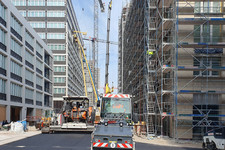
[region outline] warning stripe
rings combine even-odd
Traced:
[[[117,144],[117,147],[120,148],[132,148],[133,146],[133,144]]]
[[[93,147],[108,147],[108,143],[93,143]]]
[[[129,98],[129,95],[127,94],[105,94],[104,97],[108,97],[121,98]]]

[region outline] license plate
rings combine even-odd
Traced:
[[[109,143],[117,143],[117,141],[109,141]]]

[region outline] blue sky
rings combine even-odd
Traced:
[[[94,0],[72,0],[79,25],[82,32],[87,32],[87,39],[89,36],[93,37],[94,19]],[[113,41],[118,42],[118,21],[120,17],[123,3],[126,1],[122,0],[113,0],[112,10],[111,15],[111,24],[110,41]],[[118,77],[117,79],[118,72],[118,46],[116,45],[110,45],[110,53],[109,74],[109,83],[111,87],[112,83],[113,81],[116,88],[117,86]],[[100,91],[102,94],[104,85],[105,79],[105,70],[106,48],[106,44],[104,43],[99,43],[99,57],[100,79],[100,87],[101,87]],[[107,33],[107,25],[108,5],[110,0],[102,0],[105,5],[105,12],[101,14],[100,7],[99,8],[99,39],[106,39]],[[89,50],[90,44],[87,40],[85,43],[85,47]],[[117,91],[116,89],[114,93],[118,92]]]

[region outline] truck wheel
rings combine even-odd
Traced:
[[[210,150],[216,150],[217,149],[216,146],[214,142],[209,142],[211,143],[207,143],[207,149]]]

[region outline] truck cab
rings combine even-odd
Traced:
[[[125,94],[104,94],[101,100],[101,111],[100,115],[101,117],[101,121],[97,126],[96,124],[95,129],[92,134],[91,143],[92,147],[91,145],[92,150],[111,149],[127,149],[134,150],[135,148],[135,144],[133,140],[133,128],[131,124],[132,116],[131,103],[131,99],[129,95]]]

